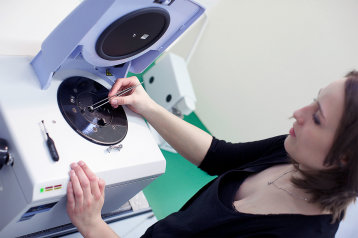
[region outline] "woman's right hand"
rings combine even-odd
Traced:
[[[126,105],[133,111],[145,117],[146,112],[150,111],[150,109],[155,103],[149,96],[141,85],[140,85],[122,96],[118,97],[111,98],[110,103],[112,107],[116,108],[120,105]],[[130,87],[138,85],[140,83],[137,77],[133,76],[128,78],[121,78],[117,79],[115,83],[112,87],[108,95],[108,97],[114,96],[117,93]]]
[[[110,102],[112,107],[116,108],[120,105],[126,105],[133,111],[143,116],[152,127],[179,153],[195,165],[199,165],[205,156],[210,146],[212,140],[212,136],[200,129],[186,122],[152,100],[141,85],[140,85],[123,96],[111,98]],[[121,91],[133,86],[140,84],[139,80],[135,77],[131,77],[129,78],[122,78],[118,79],[110,91],[108,96],[110,97]]]

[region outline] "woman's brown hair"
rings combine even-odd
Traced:
[[[341,220],[349,204],[355,201],[358,194],[358,71],[352,71],[346,75],[344,103],[343,114],[336,132],[333,144],[324,161],[324,165],[336,165],[335,168],[316,172],[300,170],[297,163],[294,162],[295,167],[303,174],[303,179],[296,178],[292,178],[292,182],[298,187],[305,190],[312,195],[310,202],[320,204],[322,209],[331,212],[333,216],[333,221]]]

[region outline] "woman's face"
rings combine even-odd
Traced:
[[[325,159],[333,143],[335,133],[338,127],[343,112],[344,100],[344,89],[345,79],[344,79],[333,82],[326,87],[320,90],[316,100],[310,104],[302,108],[295,111],[293,115],[295,121],[284,144],[287,152],[293,159],[299,163],[300,169],[307,170],[320,170],[330,168],[323,165]]]

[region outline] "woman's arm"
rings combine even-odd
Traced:
[[[206,154],[210,146],[212,140],[212,136],[200,129],[188,123],[169,112],[164,108],[152,100],[145,91],[142,86],[138,86],[138,87],[127,94],[127,95],[119,97],[115,97],[111,99],[111,105],[116,108],[119,105],[127,105],[132,110],[142,115],[175,150],[185,158],[195,165],[200,165]],[[109,96],[110,97],[116,94],[117,92],[140,83],[136,77],[131,77],[129,78],[118,79],[110,91]]]
[[[67,212],[73,224],[77,227],[79,232],[86,238],[95,238],[99,237],[110,238],[118,238],[118,237],[109,226],[105,223],[101,217],[101,210],[104,203],[104,192],[105,184],[103,180],[98,178],[88,167],[82,160],[81,162],[71,164],[70,180],[67,186]]]

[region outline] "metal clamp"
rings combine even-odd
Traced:
[[[122,144],[118,144],[116,145],[112,145],[107,148],[107,152],[110,153],[112,152],[112,150],[120,151],[123,147],[123,145]]]

